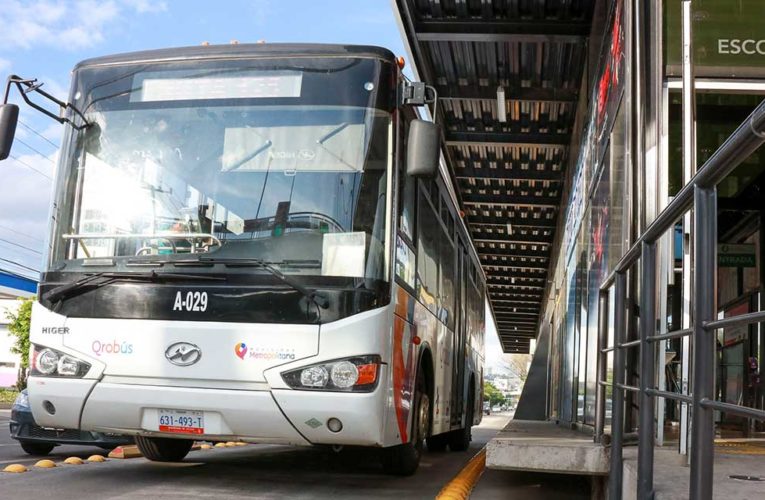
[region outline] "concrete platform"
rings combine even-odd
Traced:
[[[610,448],[594,443],[592,436],[548,421],[535,421],[511,420],[506,427],[490,440],[487,446],[487,455],[486,466],[490,469],[600,476],[609,474]]]
[[[744,500],[765,499],[765,456],[761,455],[728,454],[716,452],[714,462],[714,498]],[[690,468],[687,464],[687,457],[678,454],[675,448],[656,448],[654,454],[655,458],[654,469],[654,482],[655,500],[686,500],[689,496]],[[637,498],[637,447],[625,447],[623,455],[623,500],[632,500]],[[751,481],[732,478],[731,476],[744,476],[760,477],[761,481]]]

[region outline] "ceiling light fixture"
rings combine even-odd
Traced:
[[[507,121],[507,113],[505,96],[505,92],[502,86],[497,87],[497,114],[499,122],[504,123]]]

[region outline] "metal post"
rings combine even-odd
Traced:
[[[607,354],[601,351],[608,346],[608,333],[609,297],[608,292],[601,291],[599,295],[599,318],[597,350],[598,355],[597,360],[597,374],[596,379],[598,382],[596,386],[595,440],[595,442],[601,443],[604,431],[605,422],[606,394],[606,387],[599,381],[606,381],[607,369]]]
[[[690,476],[690,498],[697,500],[711,500],[713,495],[714,435],[714,409],[701,407],[700,401],[704,399],[715,400],[715,372],[716,350],[715,336],[704,328],[704,322],[714,320],[716,311],[716,293],[717,200],[715,187],[707,188],[696,186],[694,190],[694,274],[695,278],[694,289],[693,326],[692,429],[691,465]]]
[[[640,395],[638,447],[638,481],[637,498],[642,499],[653,499],[653,472],[655,428],[654,411],[654,397],[648,393],[648,389],[655,389],[655,344],[648,341],[648,337],[655,335],[656,315],[656,243],[643,242],[641,250],[640,331]]]
[[[683,183],[687,184],[696,172],[695,109],[695,83],[692,53],[692,8],[691,0],[683,0],[682,5],[682,110],[683,124],[682,128],[683,136],[682,140],[683,148]],[[690,328],[692,276],[691,272],[693,247],[690,237],[690,229],[692,222],[691,213],[687,212],[683,219],[684,240],[690,248],[684,248],[683,257],[683,312],[682,329]],[[682,367],[681,382],[683,394],[688,394],[688,385],[690,370],[690,338],[682,338]],[[681,404],[680,453],[688,453],[688,405]]]
[[[612,408],[610,473],[609,480],[609,500],[620,500],[622,496],[623,463],[622,456],[624,418],[624,391],[616,385],[625,383],[625,353],[623,348],[616,347],[614,351],[614,364],[612,386],[613,407]],[[626,277],[624,273],[617,273],[615,277],[614,291],[615,295],[614,328],[614,345],[616,346],[625,341],[626,285]]]

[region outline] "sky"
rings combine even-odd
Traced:
[[[196,0],[39,0],[2,0],[0,11],[0,74],[2,81],[10,74],[39,79],[45,90],[62,100],[66,100],[71,68],[80,60],[109,54],[159,48],[198,45],[204,42],[224,44],[234,40],[241,42],[306,42],[378,45],[389,49],[398,55],[406,55],[390,0],[232,0],[215,2]],[[0,164],[0,268],[32,276],[41,268],[43,248],[47,230],[51,192],[62,126],[22,104],[12,157]],[[493,323],[487,310],[487,363],[499,363],[501,353]],[[14,103],[20,100],[14,89],[11,96]]]

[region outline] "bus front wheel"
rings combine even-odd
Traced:
[[[423,443],[430,427],[430,401],[424,376],[421,371],[417,377],[414,401],[414,410],[411,440],[407,443],[383,449],[382,461],[384,472],[395,475],[406,476],[414,474],[418,468],[423,449]]]
[[[189,452],[193,444],[192,440],[152,437],[136,436],[136,443],[141,453],[148,459],[152,461],[165,462],[180,462]]]

